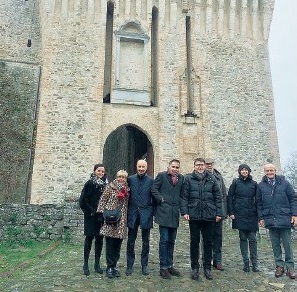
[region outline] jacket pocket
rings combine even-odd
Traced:
[[[282,214],[289,215],[290,215],[291,212],[290,208],[280,208]]]
[[[206,203],[203,212],[203,219],[210,220],[215,220],[216,214],[216,206],[212,204],[208,203]]]

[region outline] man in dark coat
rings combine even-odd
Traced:
[[[232,228],[239,230],[240,248],[243,260],[243,271],[250,272],[250,259],[252,264],[252,272],[260,272],[257,263],[257,241],[256,234],[259,228],[258,225],[257,209],[256,204],[256,197],[257,183],[252,179],[251,172],[251,168],[246,164],[241,164],[238,168],[239,177],[234,179],[229,188],[228,197],[228,213],[232,221]]]
[[[128,214],[127,221],[128,229],[127,252],[126,251],[127,264],[126,275],[131,275],[133,271],[133,267],[135,258],[135,243],[139,227],[141,228],[142,238],[141,267],[143,275],[148,275],[149,273],[148,266],[150,231],[153,226],[153,206],[152,202],[151,189],[154,179],[147,175],[147,162],[144,160],[139,160],[136,165],[137,173],[129,177],[128,178],[128,184],[130,188],[130,194],[128,206]]]
[[[260,226],[268,228],[269,232],[276,266],[275,277],[281,277],[286,270],[286,274],[290,279],[295,279],[296,275],[294,271],[294,264],[291,237],[291,227],[297,226],[297,196],[291,184],[282,176],[276,175],[276,167],[272,164],[266,164],[264,167],[264,171],[265,175],[260,183],[259,183],[257,191],[257,199],[258,215]],[[282,243],[285,253],[285,262],[282,258],[282,250],[281,245]]]
[[[179,174],[180,160],[174,159],[169,162],[169,165],[167,171],[158,173],[153,183],[152,192],[156,204],[155,221],[159,226],[159,231],[160,237],[159,244],[160,276],[164,279],[170,279],[172,275],[175,276],[180,276],[180,272],[173,267],[173,256],[176,237],[179,224],[179,203],[183,185],[183,175]]]
[[[184,190],[180,204],[181,215],[189,222],[190,232],[190,253],[192,273],[191,277],[194,281],[199,279],[199,255],[200,233],[202,233],[203,243],[203,265],[205,277],[210,280],[213,278],[211,271],[211,266],[213,243],[214,224],[222,219],[222,196],[217,182],[214,176],[206,170],[205,160],[202,158],[197,158],[194,162],[194,168],[193,172],[185,177]]]
[[[223,220],[219,220],[218,222],[215,222],[214,232],[213,245],[213,265],[215,269],[223,271],[224,269],[223,265],[222,264],[222,254],[223,232]],[[205,158],[206,169],[213,174],[217,181],[221,192],[222,200],[222,215],[223,215],[222,219],[225,219],[227,216],[227,192],[224,180],[221,174],[218,170],[214,168],[214,159],[210,158]]]

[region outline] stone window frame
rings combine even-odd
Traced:
[[[113,103],[124,103],[151,106],[150,95],[150,83],[148,79],[149,75],[150,66],[149,53],[149,42],[150,38],[144,31],[140,23],[141,22],[133,21],[129,20],[121,26],[119,28],[115,33],[116,41],[116,49],[115,72],[115,81],[112,100],[110,101]],[[142,69],[143,69],[144,83],[142,88],[123,88],[120,86],[120,82],[121,48],[121,42],[137,42],[143,43],[143,61],[144,65]]]
[[[120,79],[119,73],[120,71],[120,61],[121,45],[121,41],[138,42],[143,42],[144,47],[143,48],[144,68],[144,76],[145,80],[149,80],[148,79],[148,54],[149,36],[145,33],[141,26],[141,24],[135,21],[129,21],[123,25],[115,32],[116,38],[116,59],[115,84],[115,88],[119,87]],[[126,30],[127,28],[132,26],[140,33],[131,32]],[[149,82],[147,81],[147,82],[146,86],[142,89],[148,89]]]

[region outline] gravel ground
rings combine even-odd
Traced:
[[[150,257],[149,262],[150,276],[141,275],[140,256],[140,237],[137,241],[136,259],[133,273],[130,277],[125,275],[125,253],[126,241],[123,242],[121,258],[118,264],[118,268],[122,274],[120,278],[109,279],[102,275],[96,274],[93,269],[93,253],[91,257],[90,268],[91,274],[87,277],[82,274],[82,265],[83,237],[81,242],[70,244],[61,244],[41,258],[36,264],[27,266],[7,277],[0,278],[0,291],[70,291],[137,291],[141,292],[160,291],[272,291],[297,291],[297,280],[291,280],[286,276],[279,278],[274,277],[274,265],[270,243],[265,234],[258,237],[258,248],[260,273],[246,273],[242,271],[242,261],[239,248],[238,232],[230,229],[228,220],[226,219],[224,229],[223,256],[224,271],[213,270],[214,280],[207,280],[202,274],[198,282],[190,279],[189,242],[189,233],[187,223],[182,222],[178,232],[175,254],[175,267],[181,271],[181,277],[174,277],[170,280],[164,280],[159,276],[158,243],[158,229],[157,225],[152,231]],[[100,266],[105,267],[104,249]],[[297,241],[295,237],[293,244],[295,252],[297,247]]]

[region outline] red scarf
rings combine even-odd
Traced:
[[[117,195],[118,199],[121,200],[128,196],[129,194],[129,188],[125,186],[123,186],[120,190]]]

